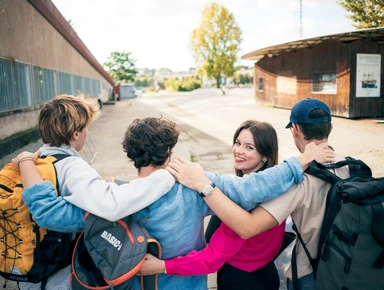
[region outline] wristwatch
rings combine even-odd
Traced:
[[[203,189],[201,193],[198,194],[203,197],[207,197],[211,195],[212,194],[214,189],[216,185],[213,183],[209,184],[211,185],[206,185]]]

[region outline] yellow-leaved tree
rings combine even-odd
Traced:
[[[338,0],[337,3],[350,13],[347,17],[352,20],[354,26],[359,29],[382,27],[384,26],[384,0]]]
[[[206,77],[215,78],[218,89],[220,86],[220,81],[221,77],[229,77],[233,75],[235,71],[234,65],[236,61],[242,39],[241,36],[241,31],[232,13],[225,7],[216,3],[209,3],[203,11],[200,26],[192,32],[191,46],[197,67],[201,69]]]

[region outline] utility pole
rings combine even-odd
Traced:
[[[299,38],[302,38],[303,34],[302,36],[302,0],[294,0],[296,1],[295,5],[296,7],[295,11],[296,10],[295,24],[298,34]]]

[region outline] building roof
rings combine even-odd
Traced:
[[[269,47],[259,49],[246,54],[241,59],[253,60],[257,61],[261,59],[266,55],[270,57],[276,56],[282,51],[293,52],[299,49],[304,48],[311,48],[320,43],[324,40],[333,39],[337,40],[343,43],[347,43],[363,39],[380,43],[384,43],[384,27],[380,28],[374,28],[341,33],[298,40],[281,44],[274,45]]]

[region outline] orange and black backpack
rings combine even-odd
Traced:
[[[141,268],[144,262],[146,254],[149,253],[159,258],[162,256],[162,248],[158,241],[147,231],[143,225],[147,217],[136,220],[133,214],[114,222],[112,222],[89,213],[85,214],[85,228],[78,239],[74,250],[72,263],[71,284],[73,290],[82,290],[86,289],[101,290],[111,289],[118,290],[128,290],[133,289],[132,283],[132,279],[138,272]],[[158,290],[158,274],[140,277],[140,289],[145,290]]]
[[[44,289],[48,278],[53,274],[66,266],[70,265],[73,246],[71,241],[72,234],[46,230],[40,227],[34,222],[30,213],[27,207],[23,202],[22,197],[23,187],[19,168],[10,163],[0,169],[0,211],[1,215],[0,226],[0,275],[7,280],[11,280],[19,282],[30,282],[35,283],[42,282],[42,289]],[[38,158],[36,161],[37,168],[44,180],[50,180],[56,189],[58,195],[58,184],[54,163],[68,156],[69,155],[56,155],[43,158]]]

